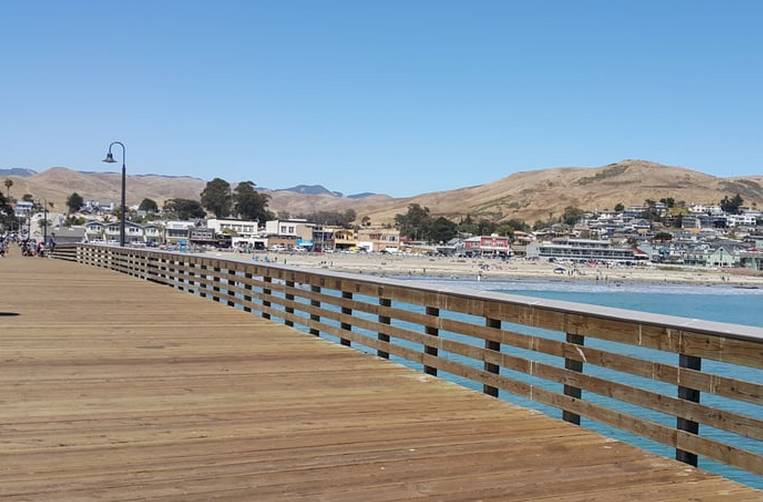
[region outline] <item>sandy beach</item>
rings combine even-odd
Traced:
[[[646,264],[634,267],[578,264],[574,265],[564,264],[565,272],[560,274],[555,270],[561,265],[544,261],[531,261],[520,258],[513,258],[507,261],[492,259],[346,253],[317,254],[303,253],[277,253],[273,252],[249,254],[229,252],[213,252],[208,255],[250,261],[274,262],[297,267],[313,268],[390,277],[443,277],[457,279],[486,280],[498,280],[526,278],[556,280],[568,280],[612,283],[625,282],[640,282],[645,283],[715,285],[724,284],[746,287],[763,287],[763,274],[743,269],[713,269]]]

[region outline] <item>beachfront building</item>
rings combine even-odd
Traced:
[[[95,242],[103,240],[104,236],[104,231],[105,223],[100,221],[94,220],[88,222],[84,224],[85,232],[85,240],[88,242]]]
[[[151,223],[143,226],[143,231],[144,241],[148,244],[160,244],[164,242],[164,228],[160,225],[155,223]]]
[[[267,221],[265,225],[265,233],[270,236],[294,237],[298,239],[307,240],[312,240],[313,236],[313,230],[317,225],[304,219],[278,219]]]
[[[144,242],[144,234],[142,226],[134,222],[126,221],[125,224],[125,243],[131,243]],[[120,221],[109,223],[104,226],[104,240],[118,242],[120,239]]]
[[[742,251],[739,256],[740,258],[740,266],[746,268],[756,271],[763,272],[763,249],[760,250],[756,249],[751,249],[753,250]]]
[[[165,242],[169,244],[175,244],[182,241],[187,241],[189,237],[189,230],[197,225],[192,221],[173,220],[165,222]]]
[[[86,229],[80,225],[76,227],[63,227],[52,230],[51,236],[56,245],[65,244],[74,244],[84,242],[86,238]]]
[[[731,247],[720,246],[710,253],[707,258],[707,265],[712,267],[731,268],[740,266],[740,254],[734,251]]]
[[[477,236],[468,238],[463,240],[464,248],[464,254],[471,256],[498,256],[507,257],[511,255],[512,251],[510,245],[510,238],[493,234],[489,236]]]
[[[317,225],[313,228],[312,237],[312,250],[318,252],[334,249],[334,236],[336,231],[341,229],[341,227],[336,227],[325,225]]]
[[[246,238],[250,238],[254,237],[258,234],[259,226],[259,222],[255,220],[221,219],[216,218],[207,220],[207,228],[211,229],[217,234],[222,234]]]
[[[358,243],[356,233],[353,229],[339,229],[334,232],[334,250],[345,251],[356,249]]]
[[[513,232],[513,238],[510,245],[513,255],[518,256],[526,256],[526,250],[528,245],[536,239],[532,234],[517,230]]]
[[[357,230],[356,235],[358,247],[370,252],[398,252],[400,245],[400,231],[395,229],[365,227]]]
[[[638,252],[631,248],[613,246],[609,240],[572,239],[554,239],[549,242],[541,242],[537,241],[530,243],[527,247],[527,257],[531,259],[541,258],[580,261],[632,262],[648,258],[646,253]]]

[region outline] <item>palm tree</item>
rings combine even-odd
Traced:
[[[8,196],[9,202],[11,199],[11,187],[12,187],[14,183],[13,180],[12,180],[8,178],[4,182],[4,184],[7,189]]]

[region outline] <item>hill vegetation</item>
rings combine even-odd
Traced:
[[[376,194],[347,197],[318,185],[292,187],[296,191],[258,189],[259,193],[269,196],[267,209],[276,213],[300,214],[339,213],[352,209],[359,219],[376,224],[393,224],[397,214],[405,214],[412,203],[427,208],[433,220],[441,216],[457,222],[468,216],[474,221],[486,220],[498,223],[512,220],[535,221],[561,218],[569,207],[590,210],[612,209],[618,204],[629,205],[668,198],[678,202],[718,203],[726,197],[729,201],[738,194],[749,204],[763,205],[763,176],[720,178],[687,168],[668,166],[641,160],[625,160],[597,168],[567,167],[520,172],[487,184],[402,198]],[[65,207],[67,197],[75,191],[85,199],[119,201],[120,177],[119,173],[86,173],[58,167],[28,176],[5,176],[14,182],[13,194],[20,198],[21,194],[43,197],[56,203],[56,207]],[[129,176],[127,204],[137,205],[147,198],[162,206],[170,199],[199,200],[207,182],[191,177],[173,177],[157,175]]]

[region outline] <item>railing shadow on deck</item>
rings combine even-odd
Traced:
[[[502,392],[561,410],[563,420],[579,425],[582,417],[673,448],[677,459],[696,466],[700,456],[763,476],[763,382],[743,376],[763,369],[763,328],[720,323],[588,305],[447,287],[422,286],[402,281],[258,263],[250,263],[168,252],[83,244],[57,247],[52,257],[106,268],[166,285],[272,319],[280,319],[289,326],[299,325],[313,335],[329,337],[346,346],[360,346],[382,358],[408,362],[434,376],[443,371],[495,398]],[[700,434],[700,425],[719,433]]]

